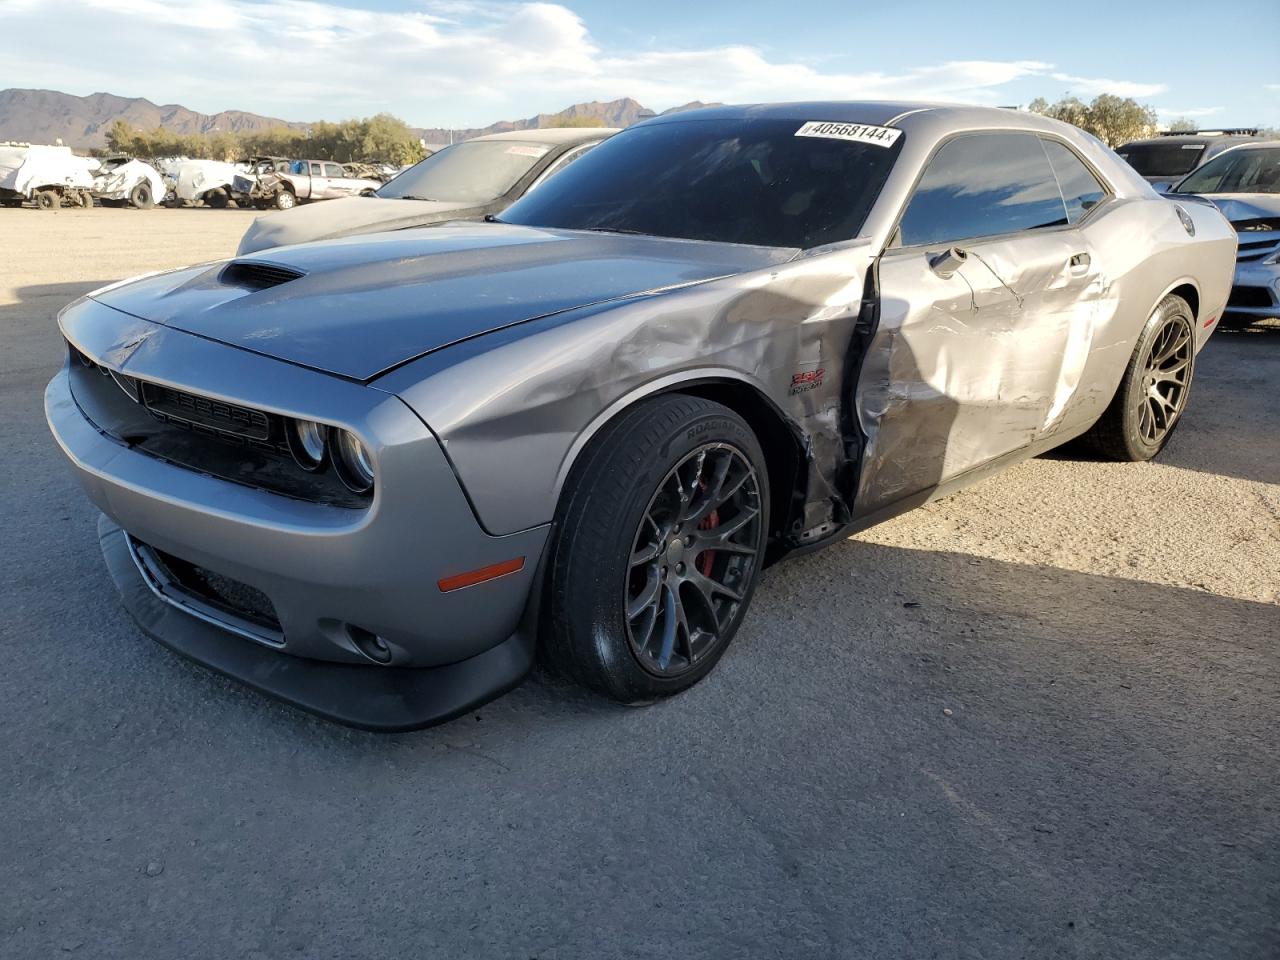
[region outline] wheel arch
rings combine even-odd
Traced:
[[[642,401],[668,394],[685,394],[723,404],[745,419],[758,438],[765,456],[770,488],[770,547],[765,562],[773,561],[781,553],[780,540],[791,531],[795,520],[802,514],[807,460],[807,441],[803,429],[783,412],[760,387],[738,372],[725,369],[705,369],[656,380],[631,391],[613,403],[581,431],[566,456],[556,477],[554,500],[558,504],[571,473],[584,462],[583,454],[604,428]]]
[[[1152,306],[1153,311],[1167,296],[1174,295],[1181,296],[1191,306],[1193,326],[1198,325],[1200,310],[1200,290],[1195,281],[1189,277],[1183,277],[1173,283],[1156,298],[1155,302]]]

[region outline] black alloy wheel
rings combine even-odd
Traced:
[[[1194,371],[1196,346],[1194,313],[1185,298],[1169,294],[1158,304],[1141,332],[1115,395],[1103,414],[1083,439],[1098,452],[1111,459],[1136,462],[1152,459],[1162,450],[1180,421],[1186,408]]]
[[[1193,347],[1192,332],[1184,317],[1176,316],[1167,321],[1160,329],[1147,352],[1142,381],[1142,391],[1136,396],[1138,429],[1143,440],[1152,445],[1160,444],[1178,420],[1185,406],[1190,381]]]
[[[744,586],[751,582],[760,551],[762,535],[759,485],[756,472],[740,450],[726,443],[709,443],[689,452],[664,478],[650,501],[634,540],[623,594],[630,647],[644,668],[660,676],[675,676],[694,667],[720,641],[743,599]]]
[[[543,657],[556,670],[617,701],[630,704],[650,702],[690,688],[713,669],[731,643],[746,614],[762,568],[769,530],[770,480],[761,445],[750,425],[731,408],[697,396],[670,394],[641,401],[605,426],[580,455],[562,492],[547,560],[547,580],[540,635]]]

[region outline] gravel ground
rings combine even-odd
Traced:
[[[97,549],[93,516],[45,430],[40,394],[60,355],[52,314],[72,297],[118,277],[229,254],[252,214],[233,211],[0,211],[0,379],[3,648],[0,957],[45,960],[66,951],[93,958],[636,957],[1080,958],[1261,960],[1280,956],[1280,473],[1280,328],[1216,336],[1202,355],[1188,416],[1159,463],[1124,466],[1055,453],[766,575],[747,625],[714,675],[687,695],[647,709],[618,709],[541,675],[475,714],[417,735],[377,736],[339,728],[275,704],[175,657],[137,632],[117,605]]]

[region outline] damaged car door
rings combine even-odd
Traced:
[[[863,516],[902,498],[926,494],[935,487],[978,470],[1057,432],[1068,414],[1087,350],[1100,288],[1094,250],[1077,223],[1106,193],[1081,163],[1090,185],[1076,185],[1075,210],[1069,210],[1045,142],[1030,132],[963,133],[944,142],[926,166],[878,266],[879,318],[859,380],[856,406],[867,441],[856,512]]]

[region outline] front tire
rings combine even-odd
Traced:
[[[42,210],[55,210],[61,208],[61,198],[57,192],[52,190],[39,190],[34,193],[32,199],[36,208]]]
[[[1193,313],[1188,303],[1181,296],[1171,295],[1163,299],[1152,314],[1142,332],[1115,396],[1103,415],[1084,438],[1095,451],[1113,460],[1134,462],[1150,460],[1162,450],[1180,421],[1190,390],[1195,358],[1195,333]]]
[[[275,195],[273,201],[274,205],[277,210],[289,210],[295,207],[297,202],[296,197],[292,191],[286,190],[280,190]]]
[[[551,664],[586,686],[622,703],[646,702],[685,690],[710,672],[725,651],[744,618],[762,566],[769,519],[768,474],[760,444],[747,422],[724,405],[686,395],[669,395],[642,402],[611,423],[589,446],[562,494],[548,571],[550,580],[543,649]]]

